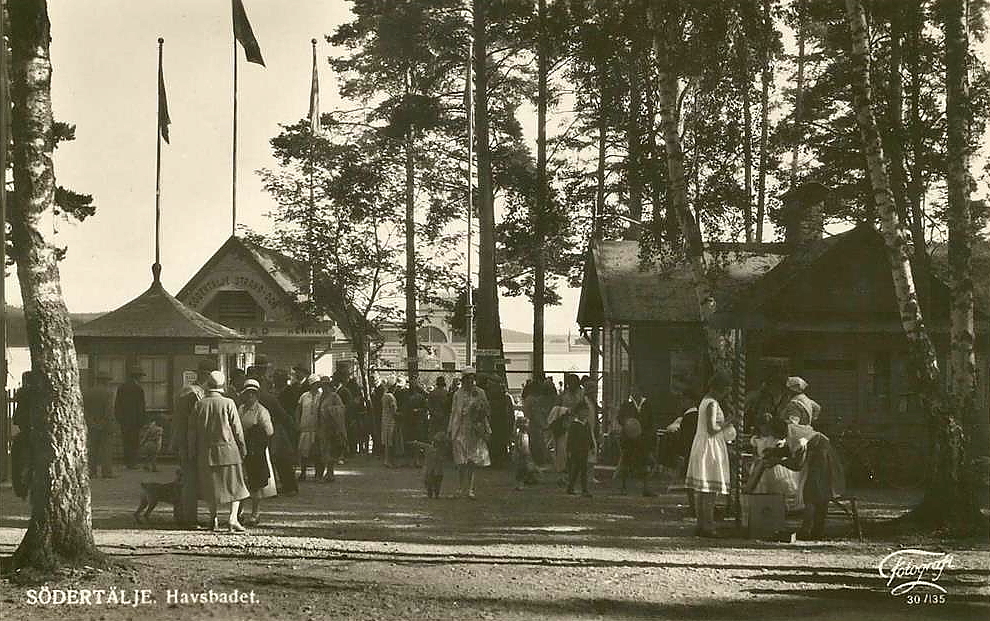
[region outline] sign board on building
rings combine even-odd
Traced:
[[[194,345],[194,353],[197,355],[208,355],[210,352],[210,345]]]
[[[265,321],[256,323],[240,325],[229,325],[232,329],[236,330],[245,336],[263,338],[270,337],[308,339],[334,340],[334,323],[330,321],[324,321],[303,325],[292,322]]]

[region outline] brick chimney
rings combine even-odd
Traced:
[[[813,241],[822,239],[824,226],[824,206],[830,192],[829,188],[821,183],[813,182],[807,182],[790,189],[781,196],[783,207],[779,210],[778,221],[783,225],[785,232],[785,242],[793,246],[799,246]]]

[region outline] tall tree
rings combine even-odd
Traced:
[[[460,76],[463,19],[458,14],[459,4],[454,0],[440,0],[429,4],[408,1],[383,3],[372,0],[352,0],[354,20],[339,27],[329,41],[352,52],[331,60],[331,65],[342,74],[341,92],[347,97],[357,98],[370,106],[364,123],[387,122],[386,135],[401,145],[404,161],[402,174],[405,184],[402,200],[405,208],[405,288],[404,337],[409,375],[414,381],[418,373],[418,328],[417,293],[422,277],[417,274],[416,239],[419,189],[416,162],[421,160],[419,152],[428,136],[444,129],[447,111],[442,98],[455,90]]]
[[[950,524],[954,526],[978,524],[980,514],[967,490],[966,437],[960,418],[961,413],[949,405],[940,377],[936,353],[926,327],[915,289],[908,242],[909,236],[896,208],[887,171],[888,167],[873,109],[870,69],[870,42],[865,11],[861,0],[846,0],[846,15],[851,38],[851,82],[857,122],[866,159],[870,185],[886,246],[900,320],[909,344],[910,361],[917,379],[918,391],[929,419],[933,445],[933,454],[924,500],[911,516],[926,525]]]
[[[57,250],[44,235],[42,220],[51,216],[56,196],[52,155],[54,140],[51,98],[50,24],[45,0],[24,0],[7,5],[10,22],[13,165],[14,192],[11,197],[9,218],[13,253],[23,299],[32,364],[40,390],[38,406],[31,413],[32,478],[31,489],[31,516],[28,528],[12,559],[15,567],[50,570],[61,565],[104,564],[104,558],[95,546],[92,531],[85,427],[71,324],[61,292]]]
[[[537,0],[537,76],[538,82],[537,105],[537,141],[536,206],[533,222],[536,237],[534,250],[536,254],[534,271],[533,314],[533,339],[532,376],[535,381],[541,379],[544,373],[546,258],[544,246],[544,221],[543,214],[547,212],[548,187],[547,164],[547,112],[549,95],[548,84],[550,66],[547,6],[546,0]]]
[[[679,104],[680,94],[678,67],[688,45],[689,34],[685,32],[686,24],[701,24],[706,16],[694,12],[697,7],[685,6],[679,2],[670,2],[663,6],[654,6],[652,16],[655,37],[654,42],[659,70],[657,87],[660,112],[660,120],[666,155],[670,205],[675,212],[685,241],[685,253],[691,267],[692,281],[699,308],[699,316],[706,339],[709,360],[713,368],[724,368],[727,363],[726,340],[714,324],[715,306],[715,293],[711,280],[699,221],[689,202],[683,150],[680,131]]]
[[[498,351],[500,359],[503,348],[499,310],[497,271],[495,249],[494,181],[489,116],[489,87],[490,67],[488,38],[489,32],[489,11],[493,8],[492,3],[481,0],[473,0],[473,56],[475,83],[475,107],[476,153],[478,165],[478,199],[477,204],[479,231],[479,298],[477,302],[476,325],[478,348],[482,350]],[[494,371],[496,364],[491,356],[478,356],[479,370]]]
[[[947,149],[948,231],[948,257],[951,298],[950,307],[950,324],[951,346],[949,371],[953,411],[963,413],[974,412],[976,407],[977,371],[974,349],[976,338],[974,319],[974,289],[972,260],[973,244],[977,230],[970,199],[971,180],[969,171],[971,144],[969,133],[971,119],[968,80],[969,53],[968,0],[945,0],[940,4],[945,38]],[[949,464],[948,471],[964,475],[962,494],[968,500],[973,498],[965,451],[957,457],[961,463]],[[979,513],[977,508],[955,506],[961,510]],[[943,483],[957,483],[950,478]]]

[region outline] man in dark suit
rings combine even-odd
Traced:
[[[135,469],[140,428],[145,424],[146,409],[145,393],[139,383],[141,378],[145,375],[141,367],[134,367],[129,370],[127,381],[118,388],[114,406],[114,411],[121,430],[124,459],[127,469]]]

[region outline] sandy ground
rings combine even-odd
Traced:
[[[299,496],[267,501],[263,524],[244,536],[170,530],[170,508],[160,506],[148,527],[133,524],[140,480],[169,480],[171,468],[155,474],[125,470],[118,479],[93,481],[93,521],[98,545],[123,565],[110,571],[80,570],[65,573],[44,584],[24,585],[0,578],[0,618],[5,619],[361,619],[607,619],[987,619],[990,615],[990,557],[986,541],[943,542],[925,538],[856,542],[848,520],[830,520],[830,542],[789,544],[759,542],[738,537],[705,542],[690,536],[693,524],[681,494],[665,494],[655,498],[618,494],[609,481],[594,487],[594,499],[567,496],[550,482],[519,492],[512,491],[507,471],[487,470],[479,477],[479,499],[426,499],[415,469],[386,470],[369,458],[357,458],[340,470],[336,484],[304,483]],[[937,582],[946,590],[945,603],[931,603],[931,589],[915,589],[922,601],[910,605],[906,596],[893,596],[876,566],[890,552],[908,547],[952,553],[952,566]],[[147,591],[145,605],[42,605],[33,602],[41,586],[58,589],[124,589],[132,602],[135,589]],[[24,533],[27,505],[0,487],[0,555],[10,555]],[[867,520],[895,515],[917,498],[911,491],[857,491]],[[229,594],[236,589],[255,601],[237,604],[173,602],[168,598]],[[449,472],[445,492],[451,489],[453,474]]]

